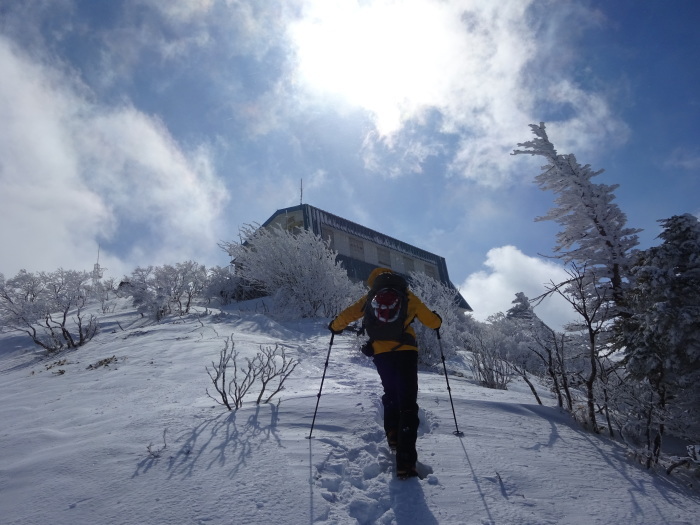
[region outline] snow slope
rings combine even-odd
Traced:
[[[212,311],[151,325],[125,306],[105,319],[102,332],[84,348],[48,358],[36,351],[25,337],[0,333],[0,524],[273,524],[277,523],[518,524],[698,524],[699,495],[677,477],[651,472],[632,462],[617,443],[586,433],[555,407],[537,406],[526,388],[516,384],[510,391],[494,391],[475,386],[468,378],[450,376],[461,439],[457,435],[443,375],[420,372],[421,424],[418,443],[419,459],[430,474],[423,480],[399,481],[393,477],[391,459],[383,439],[379,381],[370,359],[353,349],[352,335],[335,337],[312,439],[307,440],[330,339],[323,320],[279,323],[253,311]],[[254,355],[261,346],[281,345],[300,362],[277,403],[256,406],[257,386],[238,411],[229,412],[206,395],[213,388],[204,368],[217,360],[225,338],[231,334],[241,355]]]

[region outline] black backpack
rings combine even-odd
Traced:
[[[386,272],[379,275],[375,280],[371,289],[368,293],[364,309],[363,327],[370,340],[389,340],[399,342],[405,342],[405,327],[407,318],[408,302],[408,288],[406,280],[400,275]]]

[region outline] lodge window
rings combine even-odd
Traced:
[[[288,231],[295,233],[299,233],[303,227],[303,223],[300,221],[298,221],[296,217],[292,215],[286,217],[284,228]]]
[[[425,264],[425,274],[432,278],[436,280],[438,280],[437,270],[435,266],[429,264]]]
[[[350,255],[354,258],[363,261],[365,260],[364,255],[364,245],[362,240],[352,237],[349,238]]]
[[[414,261],[412,258],[403,256],[404,270],[404,272],[408,274],[409,273],[414,271],[415,269]]]

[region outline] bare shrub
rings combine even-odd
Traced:
[[[251,360],[247,360],[247,368],[239,370],[237,363],[238,354],[234,349],[235,345],[232,334],[226,339],[224,348],[221,350],[218,365],[212,362],[213,371],[207,367],[206,369],[221,400],[216,399],[207,391],[207,395],[218,403],[226,406],[228,410],[236,409],[241,407],[243,398],[250,388],[255,380],[256,376],[256,371]],[[233,377],[227,384],[226,373],[228,368],[230,362],[233,368]],[[243,377],[239,379],[239,371],[243,373]]]
[[[284,382],[297,366],[298,362],[293,359],[287,357],[283,348],[276,344],[274,348],[270,347],[261,348],[261,352],[257,354],[253,362],[259,378],[262,384],[261,390],[256,402],[259,405],[268,385],[273,379],[277,378],[278,380],[276,389],[265,399],[264,403],[268,403],[273,397],[283,389]]]
[[[410,277],[410,287],[412,292],[425,303],[429,309],[435,311],[441,316],[442,322],[440,329],[441,345],[433,331],[420,323],[414,323],[414,327],[419,348],[420,348],[419,357],[420,362],[429,366],[439,366],[443,356],[448,359],[455,357],[457,350],[463,348],[459,332],[469,329],[470,321],[460,309],[459,304],[459,291],[421,272],[411,272]]]
[[[215,398],[207,391],[207,395],[219,404],[224,405],[228,410],[239,409],[242,405],[243,399],[258,378],[261,383],[261,389],[255,404],[267,403],[284,388],[284,383],[299,362],[288,357],[283,349],[278,344],[273,347],[262,347],[253,359],[246,359],[246,365],[239,368],[237,361],[238,354],[234,349],[235,344],[232,335],[226,339],[224,347],[220,353],[218,365],[212,361],[212,369],[206,368],[220,399]],[[268,386],[277,378],[276,388],[263,400],[264,395],[268,390]],[[232,366],[232,378],[227,381],[227,373]]]

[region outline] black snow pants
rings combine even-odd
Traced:
[[[418,352],[413,350],[406,350],[375,354],[374,361],[382,382],[384,393],[382,399],[384,411],[384,427],[387,437],[391,440],[391,436],[397,436],[396,458],[398,470],[415,467],[417,459],[416,442],[419,423],[417,398],[418,388],[417,368],[418,358]]]

